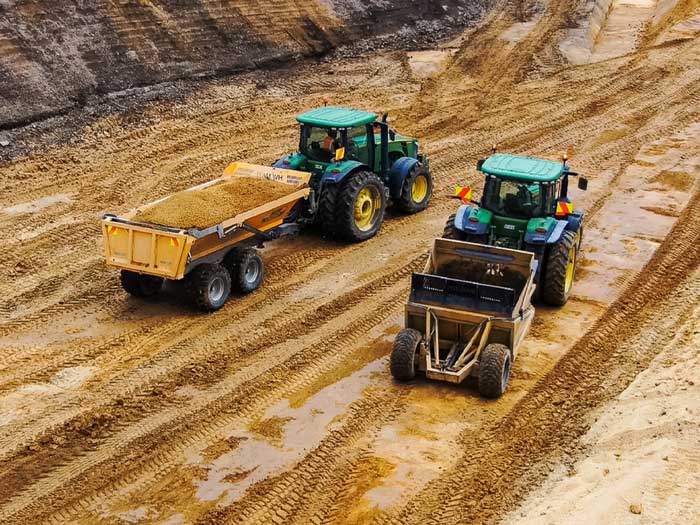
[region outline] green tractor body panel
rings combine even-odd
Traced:
[[[529,220],[527,226],[527,234],[534,235],[540,233],[544,234],[552,231],[558,221],[553,217],[544,217],[534,218]]]
[[[492,155],[481,164],[480,170],[487,174],[502,177],[506,177],[524,181],[543,182],[553,182],[560,178],[568,170],[563,163],[547,160],[515,155],[497,153]]]
[[[298,116],[297,121],[301,123],[322,127],[339,128],[353,127],[371,123],[375,121],[378,116],[374,113],[358,110],[335,107],[324,107],[309,111]]]
[[[523,241],[527,227],[527,220],[515,219],[498,215],[494,215],[491,224],[490,233],[491,243],[496,246],[521,250],[523,247]]]

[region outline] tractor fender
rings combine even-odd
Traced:
[[[340,183],[347,176],[355,171],[364,170],[372,171],[364,164],[353,160],[348,160],[344,161],[338,162],[329,165],[326,169],[321,179],[321,184],[330,183]]]
[[[388,176],[388,184],[391,198],[396,199],[400,198],[404,182],[406,178],[415,165],[419,162],[416,158],[408,157],[401,157],[394,162],[389,171]]]
[[[582,225],[585,213],[581,212],[575,212],[567,216],[567,223],[566,230],[571,231],[575,233],[579,231]]]
[[[555,225],[549,233],[546,239],[546,244],[552,244],[557,243],[560,239],[563,233],[567,229],[568,221],[566,220],[557,220]]]
[[[489,228],[492,216],[491,212],[478,207],[467,205],[461,205],[458,210],[455,216],[455,227],[459,230],[472,235],[483,235],[488,233]],[[469,221],[470,216],[471,217],[478,219],[478,222]]]

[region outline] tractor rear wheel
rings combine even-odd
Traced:
[[[484,348],[479,359],[478,386],[479,392],[483,397],[495,399],[501,396],[506,390],[510,377],[512,360],[510,349],[505,345],[493,343]]]
[[[420,163],[416,163],[411,170],[405,180],[400,197],[397,203],[399,209],[405,213],[412,214],[424,210],[428,205],[432,195],[433,186],[431,173]]]
[[[128,293],[136,297],[146,298],[156,296],[161,290],[163,285],[164,279],[159,277],[139,273],[126,270],[122,270],[120,277],[122,288]]]
[[[372,172],[360,171],[349,176],[341,184],[337,198],[333,229],[339,236],[351,241],[358,242],[366,240],[374,236],[379,230],[383,221],[386,204],[385,188],[381,180]]]
[[[262,259],[254,248],[249,248],[243,249],[235,248],[228,253],[224,259],[223,265],[228,271],[231,277],[231,284],[233,289],[244,294],[250,293],[258,288],[264,279],[264,264]]]
[[[570,295],[573,284],[576,266],[577,250],[576,234],[570,231],[564,231],[560,240],[549,248],[546,258],[544,281],[542,288],[542,299],[547,304],[555,306],[563,306],[567,301]]]
[[[455,222],[456,214],[451,214],[448,218],[446,222],[442,236],[443,238],[464,241],[467,235],[456,227]]]
[[[390,370],[393,377],[400,381],[409,381],[415,378],[417,369],[417,358],[419,346],[422,339],[422,334],[417,330],[410,328],[404,328],[398,333],[394,342],[390,358]]]
[[[198,266],[187,275],[186,280],[186,289],[191,301],[199,309],[208,312],[212,312],[219,309],[224,305],[230,294],[231,288],[231,277],[229,273],[222,265],[205,263]]]

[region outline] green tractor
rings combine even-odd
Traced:
[[[311,193],[297,220],[308,223],[319,223],[328,236],[363,242],[375,235],[381,227],[389,201],[403,213],[416,213],[426,208],[432,196],[432,179],[427,158],[418,151],[418,141],[413,138],[397,135],[386,121],[386,113],[380,121],[375,113],[336,107],[322,107],[297,116],[300,127],[299,152],[282,157],[274,163],[274,167],[311,172]]]
[[[577,257],[582,242],[584,213],[575,209],[568,197],[568,178],[579,174],[570,171],[565,158],[560,162],[506,154],[495,153],[486,159],[478,161],[477,169],[485,174],[485,184],[480,202],[472,200],[470,188],[457,188],[454,195],[464,202],[455,214],[448,217],[442,237],[533,252],[537,260],[536,276],[540,299],[547,304],[560,306],[565,304],[570,295],[574,279]],[[578,189],[587,190],[587,179],[579,176]]]

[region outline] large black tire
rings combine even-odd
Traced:
[[[121,284],[124,290],[131,295],[142,298],[148,298],[156,296],[161,290],[163,285],[164,279],[159,277],[139,273],[126,270],[122,270],[120,276]]]
[[[443,238],[464,241],[466,238],[466,234],[455,226],[455,222],[456,214],[451,214],[448,218],[446,222],[442,236]]]
[[[427,208],[432,195],[433,185],[431,173],[420,163],[416,163],[411,170],[405,180],[397,205],[402,212],[410,214],[419,212]]]
[[[206,263],[198,266],[187,275],[186,280],[186,287],[188,296],[194,305],[199,309],[206,312],[212,312],[218,310],[224,305],[230,294],[231,288],[231,277],[228,271],[220,264],[210,264]]]
[[[332,224],[328,228],[340,237],[353,242],[361,242],[374,236],[379,230],[383,222],[386,205],[386,198],[384,184],[375,174],[364,171],[360,171],[346,177],[341,184],[336,201],[336,208]],[[364,214],[367,211],[367,225],[360,223],[360,213]],[[364,198],[366,189],[368,197]],[[361,215],[363,221],[365,216]]]
[[[542,284],[542,300],[547,304],[555,306],[563,306],[569,298],[573,284],[576,262],[577,249],[575,232],[564,231],[559,241],[555,244],[550,246],[546,254],[546,260],[544,270],[545,274]]]
[[[396,336],[390,358],[390,370],[393,377],[400,381],[409,381],[415,378],[417,369],[417,357],[419,345],[422,339],[422,334],[417,330],[410,328],[404,328]]]
[[[506,390],[510,376],[512,362],[511,353],[507,346],[500,344],[492,343],[485,347],[481,354],[479,361],[478,386],[479,392],[483,397],[495,399],[501,396]]]
[[[231,277],[231,283],[232,289],[244,294],[251,293],[259,287],[264,278],[264,264],[262,259],[254,248],[241,249],[235,248],[228,253],[224,259],[224,267],[228,270]]]
[[[340,191],[340,185],[333,183],[327,183],[322,186],[319,202],[319,207],[318,211],[321,228],[326,235],[332,238],[338,236],[338,231],[336,218],[338,203],[338,198]]]

